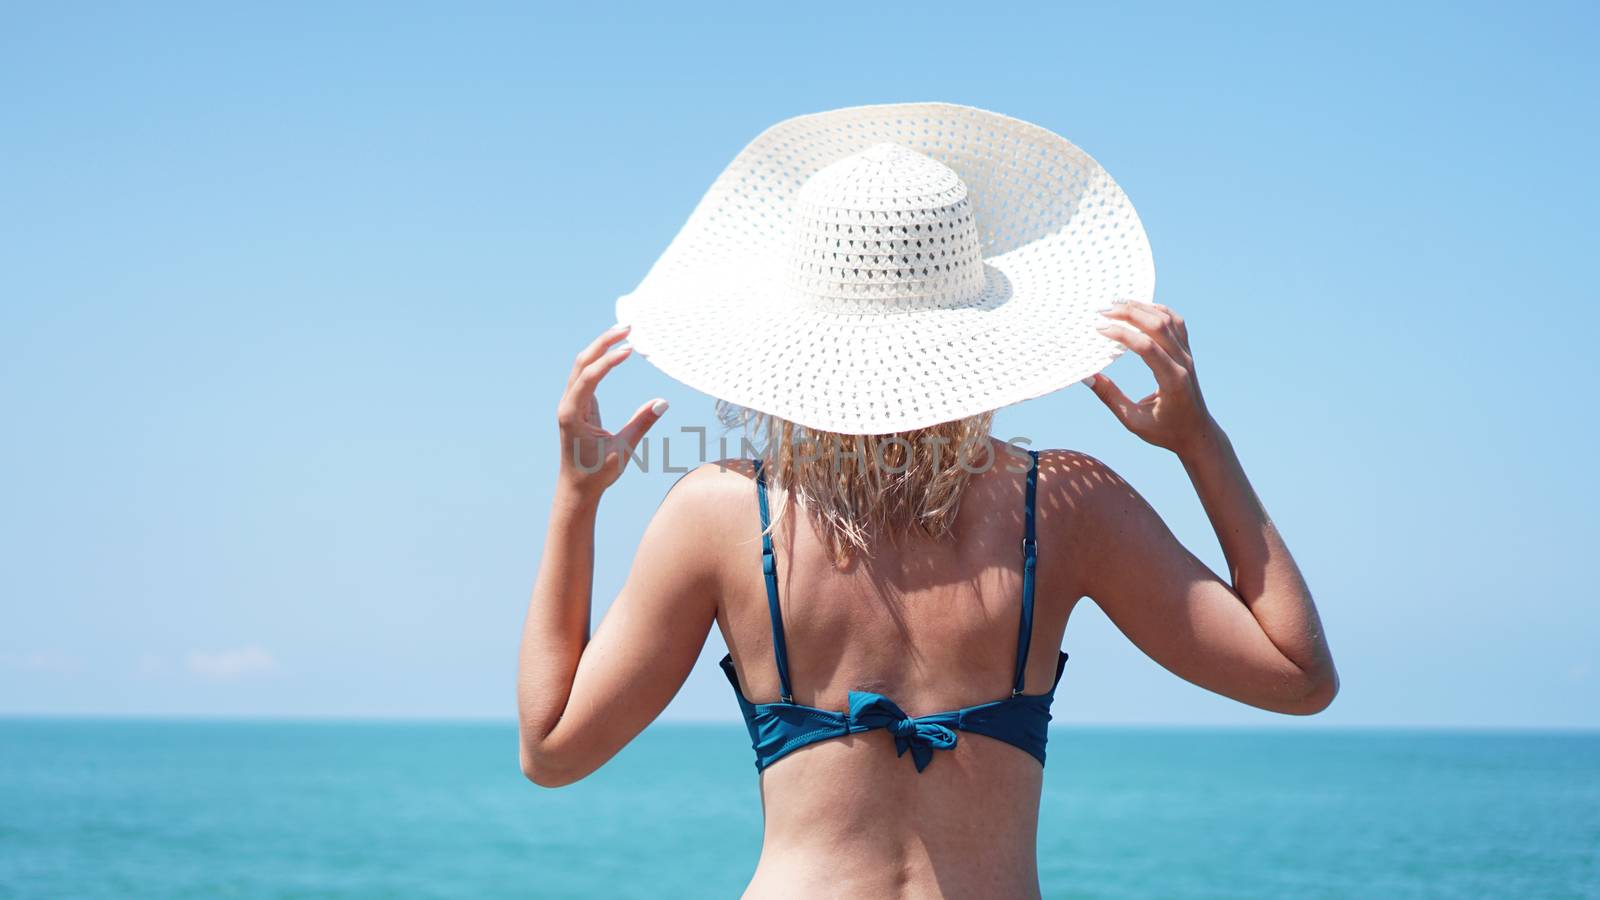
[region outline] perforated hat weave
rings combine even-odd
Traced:
[[[792,118],[762,133],[725,168],[637,289],[617,301],[618,320],[632,325],[631,343],[666,374],[715,397],[815,429],[850,434],[884,434],[933,425],[1006,406],[1062,388],[1107,366],[1123,348],[1097,332],[1097,310],[1117,300],[1151,300],[1155,273],[1146,235],[1131,203],[1107,172],[1083,151],[1047,129],[984,110],[938,102],[857,107]]]

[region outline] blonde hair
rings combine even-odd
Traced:
[[[718,415],[729,428],[742,428],[762,459],[769,484],[794,503],[817,524],[836,562],[843,562],[855,553],[868,554],[872,538],[895,540],[913,531],[939,540],[950,536],[969,477],[994,463],[989,436],[992,412],[914,430],[882,435],[848,435],[808,428],[778,417],[719,402]]]

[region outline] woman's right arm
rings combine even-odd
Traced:
[[[1146,441],[1173,451],[1183,464],[1211,522],[1229,566],[1229,581],[1222,580],[1179,543],[1148,503],[1104,466],[1087,481],[1097,486],[1077,502],[1096,526],[1084,530],[1090,537],[1087,592],[1122,631],[1151,658],[1187,680],[1242,702],[1282,713],[1313,714],[1327,707],[1338,691],[1338,678],[1312,597],[1296,563],[1252,487],[1227,436],[1207,412],[1197,383],[1184,320],[1162,305],[1124,304],[1102,313],[1117,322],[1101,329],[1143,358],[1157,377],[1158,391],[1140,402],[1130,401],[1105,375],[1096,376],[1091,387],[1125,426]]]

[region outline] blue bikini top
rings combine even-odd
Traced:
[[[1009,698],[951,711],[911,717],[885,695],[865,691],[849,691],[847,711],[821,709],[793,703],[772,539],[769,533],[769,515],[766,485],[759,458],[754,462],[762,533],[762,562],[772,630],[775,661],[782,689],[780,702],[753,704],[746,698],[739,684],[730,652],[719,663],[734,689],[751,738],[759,771],[788,754],[809,744],[881,728],[892,734],[900,757],[909,751],[918,773],[930,764],[934,751],[954,748],[958,731],[977,733],[1013,745],[1044,763],[1050,707],[1068,655],[1060,652],[1052,687],[1046,694],[1024,695],[1023,689],[1033,622],[1036,559],[1035,506],[1038,454],[1030,450],[1031,462],[1026,482],[1025,533],[1023,540],[1023,581],[1018,646],[1013,687]]]

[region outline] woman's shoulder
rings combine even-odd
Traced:
[[[1069,449],[1040,449],[1039,454],[1038,488],[1040,501],[1052,509],[1070,509],[1076,521],[1089,522],[1106,517],[1113,517],[1129,503],[1140,500],[1129,484],[1105,462],[1087,453]]]
[[[1039,480],[1041,485],[1049,482],[1060,488],[1090,488],[1112,479],[1120,481],[1120,477],[1103,461],[1085,452],[1063,448],[1039,449]]]
[[[1038,486],[1041,492],[1046,490],[1082,492],[1110,482],[1121,480],[1107,464],[1088,453],[1066,448],[1034,448],[1018,442],[1002,441],[995,439],[994,443],[997,453],[993,458],[1000,469],[1020,475],[1028,470],[1030,452],[1038,455]]]
[[[701,502],[716,498],[724,498],[735,492],[752,493],[754,489],[754,463],[751,459],[729,458],[702,463],[681,476],[669,491],[669,496],[680,495],[688,499]]]
[[[1062,553],[1070,554],[1074,566],[1087,578],[1098,568],[1115,564],[1128,537],[1162,527],[1157,513],[1125,479],[1103,461],[1087,453],[1064,449],[1041,451],[1039,465],[1038,502],[1041,542],[1050,542]]]
[[[721,530],[739,510],[748,509],[750,515],[754,515],[755,506],[754,465],[749,459],[723,459],[699,465],[681,476],[668,491],[657,516],[666,515],[700,527]],[[734,521],[743,521],[741,516]]]
[[[639,551],[641,557],[670,561],[670,568],[681,577],[714,581],[726,562],[759,536],[753,466],[746,460],[725,460],[701,465],[682,475],[670,488],[646,528]]]

